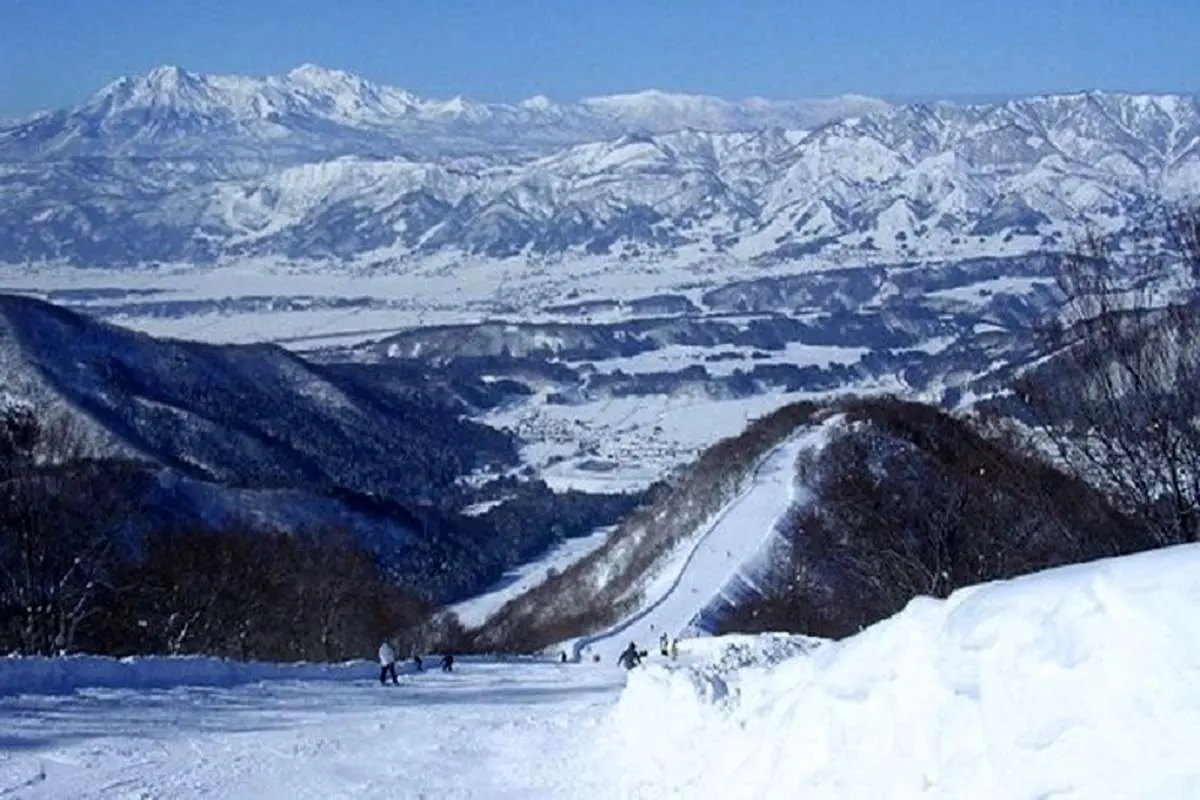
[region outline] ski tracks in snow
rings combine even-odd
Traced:
[[[362,680],[338,684],[297,681],[268,681],[248,686],[217,688],[184,687],[160,692],[132,689],[81,690],[67,696],[26,696],[0,699],[0,716],[15,721],[0,739],[0,797],[7,798],[337,798],[517,798],[606,796],[603,776],[593,763],[590,732],[614,703],[623,679],[619,674],[554,664],[464,664],[459,673],[406,676],[399,688]]]
[[[722,508],[692,540],[683,553],[668,562],[658,577],[649,583],[643,608],[601,633],[575,640],[570,646],[575,660],[598,654],[604,663],[612,663],[630,638],[652,648],[662,631],[671,636],[683,635],[696,616],[726,589],[742,570],[760,558],[774,536],[776,525],[799,495],[794,484],[794,465],[800,453],[821,446],[829,432],[825,426],[804,428],[765,454],[755,468],[746,488]]]

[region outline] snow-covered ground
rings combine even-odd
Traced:
[[[698,613],[734,586],[753,585],[776,529],[775,523],[789,507],[800,500],[805,489],[793,485],[792,476],[798,453],[821,446],[836,418],[820,428],[800,430],[763,459],[743,493],[685,541],[649,575],[642,605],[630,618],[597,635],[564,644],[552,651],[563,649],[578,657],[599,655],[610,664],[631,636],[647,646],[665,630],[672,636],[693,632],[690,627]],[[613,529],[604,529],[589,536],[564,542],[542,558],[511,570],[493,589],[450,607],[465,625],[477,627],[506,602],[545,581],[548,570],[561,571],[601,546]]]
[[[0,698],[0,798],[287,798],[543,798],[615,796],[597,771],[592,735],[616,699],[623,677],[615,670],[580,670],[560,664],[460,662],[452,675],[435,671],[403,675],[400,686],[379,686],[373,665],[334,669],[334,674],[292,678],[287,671],[255,671],[256,681],[244,682],[224,671],[215,679],[196,664],[171,687],[144,677],[163,668],[130,664],[124,687],[111,680],[121,665],[77,664],[71,684],[83,685],[67,693],[14,694],[14,681]],[[105,675],[98,688],[85,688],[94,669]],[[0,661],[0,674],[14,666]]]
[[[0,272],[0,291],[30,294],[153,335],[221,343],[275,342],[297,352],[373,341],[412,328],[499,320],[580,324],[625,321],[642,316],[626,302],[668,292],[701,306],[705,290],[762,274],[735,260],[706,261],[702,276],[682,261],[636,271],[604,259],[585,259],[547,269],[515,259],[458,263],[433,258],[393,270],[359,270],[350,266],[286,264],[263,258],[214,268],[170,266],[140,269],[86,270],[55,267]],[[521,459],[555,490],[619,492],[646,488],[720,438],[740,433],[750,420],[788,402],[835,393],[767,391],[744,397],[713,398],[698,379],[694,385],[670,392],[596,397],[590,401],[559,403],[546,401],[562,387],[546,387],[525,401],[509,404],[478,419],[488,425],[511,428],[525,443]],[[752,346],[669,346],[634,356],[595,360],[586,367],[602,375],[678,371],[699,365],[712,377],[774,365],[794,367],[854,364],[866,349],[789,343],[778,350],[764,351]],[[548,310],[562,305],[565,296],[592,287],[571,301],[605,300],[613,310],[584,314]],[[866,382],[840,388],[866,392],[878,390]]]
[[[451,673],[404,674],[398,687],[378,685],[371,663],[287,669],[154,659],[130,663],[74,658],[49,669],[44,662],[0,658],[0,796],[20,798],[652,798],[690,797],[753,798],[1147,798],[1175,800],[1200,797],[1200,613],[1200,544],[1066,568],[960,591],[945,601],[918,599],[896,616],[840,643],[780,636],[685,640],[678,662],[652,662],[628,675],[610,665],[465,661]]]
[[[565,540],[553,548],[541,558],[515,567],[507,572],[496,585],[480,594],[448,607],[467,628],[481,626],[488,617],[510,600],[526,592],[545,581],[549,570],[561,571],[601,546],[614,529],[606,527],[586,536]]]
[[[596,492],[616,492],[644,489],[680,465],[693,461],[703,450],[717,440],[742,433],[753,419],[767,414],[784,405],[816,396],[808,392],[768,392],[747,397],[719,400],[682,394],[613,397],[582,404],[558,404],[533,401],[505,407],[480,419],[488,425],[511,429],[525,442],[521,454],[522,462],[536,466],[540,477],[557,490],[573,489]]]
[[[682,543],[646,585],[641,607],[626,619],[600,633],[567,643],[574,656],[588,662],[598,656],[602,663],[613,663],[631,640],[641,649],[656,651],[661,634],[673,638],[697,633],[693,626],[699,613],[732,584],[752,578],[776,533],[776,525],[792,505],[804,497],[804,487],[795,487],[795,463],[800,453],[821,447],[836,419],[819,427],[802,429],[768,454],[756,469],[745,490],[704,527]]]
[[[633,673],[609,724],[613,773],[624,779],[618,796],[757,798],[1200,798],[1200,597],[1200,545],[1192,545],[1071,567],[959,591],[945,601],[916,599],[903,612],[841,643],[819,643],[806,654],[782,658],[761,640],[734,640],[742,648],[731,659],[721,640],[688,643],[685,665],[652,665]]]

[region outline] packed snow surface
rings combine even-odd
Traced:
[[[613,770],[625,783],[616,796],[756,798],[1200,798],[1200,753],[1195,736],[1200,729],[1200,545],[1189,546],[1055,570],[1016,580],[965,589],[942,601],[920,598],[894,617],[840,643],[807,643],[806,653],[779,658],[770,640],[737,639],[688,644],[692,664],[650,665],[633,673],[610,722]]]
[[[590,661],[598,655],[602,663],[613,663],[631,641],[641,649],[656,649],[662,633],[671,639],[697,632],[694,626],[700,613],[730,585],[752,577],[774,538],[778,522],[794,504],[807,496],[804,487],[795,487],[795,464],[800,453],[821,447],[828,434],[828,426],[801,429],[770,452],[755,469],[744,490],[668,559],[646,585],[640,609],[606,631],[572,642],[574,656]]]
[[[295,800],[299,798],[520,798],[611,797],[611,785],[597,782],[592,734],[615,701],[623,676],[616,670],[581,670],[573,665],[525,662],[497,663],[461,661],[450,675],[435,669],[402,675],[399,686],[379,685],[376,666],[368,663],[300,670],[257,665],[242,669],[212,661],[71,659],[55,669],[35,660],[27,667],[13,659],[0,661],[0,675],[9,675],[0,698],[0,798],[181,798],[204,797]],[[179,682],[168,686],[161,678],[170,667],[178,670]],[[29,693],[22,692],[18,680],[30,681]]]
[[[452,672],[407,673],[399,686],[379,686],[372,663],[320,666],[233,665],[209,659],[0,659],[0,796],[24,798],[196,797],[261,798],[639,798],[699,797],[744,798],[1194,798],[1200,795],[1200,613],[1200,545],[1065,568],[961,591],[944,601],[917,599],[898,615],[839,643],[789,636],[725,637],[684,641],[677,661],[656,657],[627,675],[611,665],[464,661]]]

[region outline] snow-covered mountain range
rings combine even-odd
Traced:
[[[771,126],[805,128],[850,115],[887,108],[883,101],[857,96],[794,102],[776,102],[755,98],[735,103],[718,98],[650,91],[585,99],[562,105],[540,95],[515,104],[472,102],[460,96],[447,100],[426,99],[402,89],[376,84],[347,72],[306,64],[281,76],[257,77],[197,74],[172,66],[162,66],[143,75],[122,77],[103,88],[77,108],[42,113],[0,132],[3,155],[35,158],[92,155],[309,159],[353,154],[387,157],[416,153],[429,154],[529,152],[565,144],[615,137],[634,131],[654,133],[691,128],[713,131],[747,130]]]
[[[668,258],[691,262],[716,255],[766,264],[816,259],[844,264],[1019,252],[1063,246],[1086,224],[1120,231],[1164,201],[1193,196],[1200,181],[1200,100],[1189,96],[1088,93],[1030,98],[991,105],[924,104],[894,107],[864,98],[785,104],[644,93],[558,105],[539,97],[515,106],[429,101],[340,72],[306,66],[272,79],[199,76],[172,67],[117,81],[77,108],[47,113],[0,131],[0,263],[61,262],[94,267],[161,262],[210,263],[260,257],[393,266],[436,257],[557,259],[601,254],[639,262]]]

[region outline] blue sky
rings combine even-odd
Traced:
[[[308,62],[350,71],[427,96],[515,101],[541,92],[556,100],[649,88],[740,97],[802,98],[854,92],[896,99],[1031,93],[1092,88],[1145,91],[1200,91],[1200,3],[1195,0],[658,0],[75,0],[0,0],[0,117],[78,102],[113,78],[170,63],[198,72],[272,74]]]

